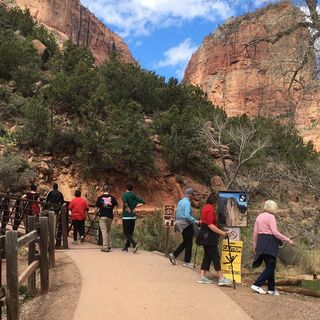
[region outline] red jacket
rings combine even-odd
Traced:
[[[74,220],[85,220],[86,218],[86,216],[85,211],[89,209],[88,202],[84,198],[80,197],[76,197],[70,202],[69,207],[70,211],[71,209],[71,219]]]

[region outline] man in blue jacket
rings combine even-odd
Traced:
[[[183,238],[183,242],[178,246],[174,252],[169,254],[169,259],[174,266],[176,263],[176,258],[181,254],[183,250],[185,250],[185,254],[183,266],[191,268],[195,267],[191,262],[192,251],[193,239],[194,231],[193,224],[198,224],[198,222],[193,216],[191,204],[191,200],[194,195],[194,190],[191,188],[186,188],[185,192],[185,196],[179,201],[176,213],[176,223],[177,227],[182,234]]]

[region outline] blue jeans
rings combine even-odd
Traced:
[[[266,266],[263,272],[262,272],[254,283],[254,285],[261,287],[266,281],[268,284],[268,290],[273,291],[275,290],[275,275],[276,261],[276,257],[267,254],[263,254],[262,256]]]

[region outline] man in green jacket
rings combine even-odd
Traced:
[[[123,226],[123,231],[126,238],[127,239],[124,248],[121,250],[127,252],[131,243],[133,247],[133,253],[136,253],[139,245],[134,241],[133,236],[135,226],[136,214],[134,210],[138,206],[145,203],[143,199],[139,198],[133,191],[132,193],[133,187],[130,183],[126,187],[126,192],[124,192],[122,196],[123,206],[122,222]]]

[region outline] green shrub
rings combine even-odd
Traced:
[[[198,119],[200,115],[196,109],[192,106],[188,106],[183,109],[176,107],[174,107],[158,116],[155,121],[155,129],[160,138],[161,143],[163,150],[163,155],[170,168],[175,172],[188,174],[208,183],[213,174],[218,171],[213,164],[208,155],[207,147],[198,135],[199,128]]]
[[[28,99],[22,110],[24,115],[23,122],[23,127],[18,133],[18,139],[20,143],[28,145],[35,148],[40,151],[47,150],[50,133],[49,111],[47,107],[43,101],[39,98],[31,98],[33,99]]]
[[[26,160],[19,156],[9,154],[0,156],[0,188],[2,192],[6,192],[10,193],[24,190],[26,187],[30,185],[30,181],[33,181],[35,177],[35,173],[29,166]]]

